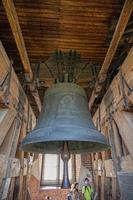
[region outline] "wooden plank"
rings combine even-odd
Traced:
[[[89,108],[90,110],[92,106],[96,97],[98,96],[103,86],[103,84],[107,77],[107,72],[112,61],[118,46],[121,38],[124,32],[128,22],[133,10],[133,1],[131,0],[126,0],[123,7],[121,14],[119,19],[112,39],[108,50],[106,55],[102,66],[98,76],[98,80],[95,85],[95,90],[93,90],[91,97],[89,101]]]
[[[0,147],[0,154],[3,154],[8,156],[15,157],[15,153],[17,152],[12,152],[11,154],[12,149],[15,149],[16,151],[16,143],[14,147],[13,144],[15,141],[17,144],[18,138],[17,139],[16,137],[17,141],[13,139],[16,139],[14,138],[17,133],[17,138],[19,135],[20,129],[21,125],[20,127],[21,122],[20,119],[17,119],[15,118],[10,129],[6,135],[6,136],[1,146]]]
[[[0,145],[1,145],[8,131],[11,126],[11,124],[12,124],[15,117],[17,113],[15,109],[13,108],[9,108],[11,109],[0,109]]]
[[[15,7],[14,8],[14,4],[12,0],[2,0],[3,4],[4,7],[7,15],[14,38],[16,42],[17,47],[20,55],[21,60],[23,64],[25,72],[27,75],[29,80],[32,81],[33,79],[33,75],[30,64],[26,49],[24,41],[22,34],[21,28],[20,27],[18,18]]]
[[[114,117],[119,128],[119,131],[124,142],[127,148],[130,153],[130,154],[132,157],[133,159],[133,113],[122,111],[118,112],[117,110],[117,113],[115,113]]]

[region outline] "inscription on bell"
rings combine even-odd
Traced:
[[[68,95],[64,95],[66,96],[61,97],[59,101],[58,109],[57,110],[57,116],[63,115],[64,117],[64,115],[67,116],[71,116],[72,113],[77,112],[78,112],[76,105],[75,99],[75,95],[70,95],[72,96]]]

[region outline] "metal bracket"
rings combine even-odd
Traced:
[[[0,88],[0,89],[2,92],[4,97],[3,100],[3,104],[6,106],[8,106],[10,102],[9,97],[10,90],[11,80],[13,65],[12,67],[12,62],[11,60],[10,65],[9,71],[3,83]]]
[[[129,85],[123,75],[121,69],[119,74],[120,74],[121,85],[121,89],[124,100],[124,108],[127,110],[129,110],[131,106],[129,103],[129,101],[125,91],[125,86],[128,90],[128,95],[129,95],[133,92],[133,88],[129,86]]]

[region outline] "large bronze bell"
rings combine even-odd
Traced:
[[[67,141],[70,153],[95,152],[104,150],[109,147],[105,137],[95,127],[92,121],[91,115],[88,110],[88,104],[86,95],[84,90],[79,86],[73,83],[57,83],[47,90],[44,97],[44,102],[43,107],[36,126],[34,130],[25,137],[22,142],[21,147],[24,151],[44,153],[60,153],[62,149],[63,143]]]

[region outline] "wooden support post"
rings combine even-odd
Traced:
[[[107,77],[107,72],[109,68],[114,56],[116,51],[119,44],[119,42],[124,32],[128,22],[133,10],[133,1],[131,0],[126,0],[124,5],[119,19],[111,42],[108,50],[106,55],[102,66],[98,76],[98,80],[95,85],[95,90],[93,90],[91,97],[89,101],[89,108],[91,109],[92,106],[96,97],[98,96],[103,86],[103,84]]]
[[[20,164],[21,166],[20,174],[18,182],[19,186],[18,197],[19,200],[24,200],[23,193],[23,180],[24,176],[23,178],[24,172],[24,152],[23,151],[19,151]],[[21,129],[20,134],[20,136],[19,141],[20,141],[24,138],[26,134],[26,130],[27,126],[26,122],[23,120]]]

